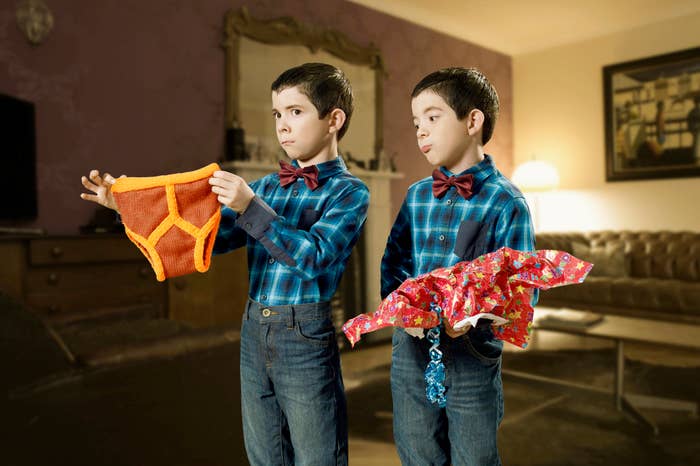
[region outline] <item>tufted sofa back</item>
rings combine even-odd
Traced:
[[[541,233],[536,236],[536,249],[557,249],[572,252],[588,249],[599,253],[592,257],[624,257],[625,274],[631,277],[642,278],[673,279],[695,282],[700,281],[700,233],[662,231],[656,232],[610,231],[599,231],[582,233]],[[585,256],[580,258],[590,260]]]

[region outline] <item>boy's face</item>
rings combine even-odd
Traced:
[[[472,141],[467,128],[467,119],[459,120],[455,112],[445,101],[442,97],[430,90],[425,90],[414,98],[411,103],[414,123],[419,148],[432,166],[444,166],[449,170],[459,164]]]
[[[283,149],[292,160],[305,161],[312,159],[331,143],[333,135],[329,128],[329,116],[320,119],[316,108],[306,95],[299,91],[298,87],[294,86],[283,89],[278,92],[272,91],[272,111],[276,126],[276,132],[278,140]]]

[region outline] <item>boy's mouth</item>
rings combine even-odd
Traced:
[[[282,146],[287,145],[294,143],[294,141],[292,140],[285,140],[280,143]]]
[[[420,147],[420,150],[424,153],[426,153],[430,151],[432,147],[432,145],[424,145]]]

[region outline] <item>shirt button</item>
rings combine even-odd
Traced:
[[[264,317],[268,317],[272,314],[271,313],[270,309],[266,308],[262,310],[262,314]]]
[[[270,258],[268,261],[269,264],[273,264],[275,261],[275,259],[274,258]]]
[[[298,192],[297,190],[293,190],[292,193],[293,196],[296,197],[298,196]]]
[[[444,241],[445,240],[445,236],[444,235],[440,235],[439,238],[440,241]]]
[[[262,296],[261,294],[261,300],[265,300],[267,299],[267,295],[263,294]]]
[[[244,226],[246,229],[250,229],[252,226],[252,224],[247,222],[247,224],[246,222]]]
[[[451,205],[452,204],[452,200],[450,199],[448,199],[447,202],[448,205]]]

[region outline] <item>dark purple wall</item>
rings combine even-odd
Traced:
[[[510,57],[473,45],[349,2],[338,0],[235,1],[140,0],[65,0],[48,3],[55,20],[54,30],[41,46],[30,46],[17,27],[14,2],[4,2],[0,7],[0,92],[35,102],[37,117],[37,178],[39,189],[39,217],[36,222],[14,225],[46,228],[51,233],[73,233],[88,220],[95,207],[79,199],[82,188],[78,179],[91,168],[108,169],[115,175],[147,176],[195,169],[219,158],[223,150],[223,51],[220,47],[225,10],[246,5],[253,16],[264,18],[291,16],[308,23],[338,29],[362,45],[373,41],[382,50],[388,74],[384,89],[384,140],[387,154],[397,153],[397,166],[407,177],[393,184],[392,197],[396,210],[409,184],[431,172],[417,148],[410,113],[410,90],[422,76],[442,66],[476,66],[483,70],[499,91],[502,110],[493,141],[486,147],[504,173],[510,174],[512,163],[512,77]]]

